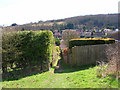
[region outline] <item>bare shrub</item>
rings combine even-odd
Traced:
[[[120,57],[119,53],[120,49],[119,51],[120,43],[120,42],[116,42],[118,43],[112,44],[107,46],[106,51],[107,59],[108,63],[105,64],[105,62],[99,62],[99,66],[97,70],[98,72],[98,76],[103,76],[103,77],[107,75],[114,75],[118,78],[119,77],[120,67]]]
[[[110,47],[107,48],[109,48],[107,52],[108,59],[111,61],[108,62],[108,66],[107,71],[109,74],[112,74],[116,76],[117,78],[118,76],[119,71],[120,73],[120,66],[119,68],[120,64],[120,58],[119,53],[120,49],[119,51],[120,43],[120,42],[118,42],[116,43]]]
[[[99,77],[103,77],[107,76],[106,71],[108,64],[106,64],[106,63],[102,61],[98,61],[97,63],[99,64],[99,67],[97,67],[97,76]]]

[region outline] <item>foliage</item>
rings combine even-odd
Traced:
[[[48,68],[47,63],[52,62],[52,52],[53,40],[53,36],[52,32],[48,31],[41,31],[43,32],[39,31],[21,31],[17,32],[12,32],[4,33],[2,37],[3,38],[2,47],[2,51],[3,59],[2,57],[3,63],[2,61],[3,72],[5,72],[7,71],[7,67],[15,68],[12,66],[16,66],[16,68],[26,68],[28,66],[32,67],[33,66],[37,65],[41,66],[41,69],[46,68]]]
[[[22,28],[21,31],[24,31],[26,29]]]
[[[55,43],[58,47],[60,44],[60,39],[59,38],[55,38]]]
[[[74,24],[73,23],[69,23],[66,25],[66,29],[74,29]]]
[[[83,39],[71,39],[69,42],[69,48],[71,48],[75,46],[80,46],[87,45],[91,45],[104,44],[108,44],[115,43],[115,40],[114,39],[110,39],[98,38],[87,38],[89,39],[85,38]]]
[[[79,38],[81,36],[75,31],[77,30],[64,30],[62,34],[62,38],[64,41],[66,46],[69,47],[69,40],[76,38]]]
[[[57,53],[60,53],[59,46],[54,47],[56,48]]]
[[[54,46],[53,50],[53,54],[52,57],[53,55],[52,60],[52,66],[53,68],[56,64],[57,66],[57,63],[60,58],[60,51],[59,46]]]
[[[12,24],[10,25],[12,26],[16,26],[18,24],[14,23]]]

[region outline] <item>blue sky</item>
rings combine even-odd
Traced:
[[[0,0],[0,11],[3,13],[0,13],[0,25],[11,25],[12,23],[23,24],[32,22],[36,22],[41,20],[45,21],[46,20],[58,19],[70,17],[82,15],[86,15],[103,14],[114,13],[118,13],[118,1],[120,0]]]

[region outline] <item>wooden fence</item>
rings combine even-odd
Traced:
[[[113,45],[115,44],[103,44],[99,45],[93,45],[79,46],[72,47],[72,49],[70,50],[67,51],[69,52],[64,53],[63,57],[66,63],[72,65],[80,66],[83,65],[92,64],[96,64],[97,61],[102,61],[100,60],[104,61],[107,60],[106,49],[108,49],[108,47]]]

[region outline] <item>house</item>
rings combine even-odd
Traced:
[[[79,33],[80,36],[84,36],[84,31],[81,29],[77,29],[79,30],[75,30]]]
[[[96,32],[99,32],[99,29],[95,29]]]
[[[59,32],[55,32],[54,35],[57,39],[57,37],[60,38],[61,37],[61,33]]]
[[[115,29],[115,31],[119,31],[119,29]]]
[[[58,31],[59,30],[55,30],[56,34]]]
[[[111,32],[111,29],[104,29],[105,32]]]
[[[91,37],[91,32],[86,32],[85,31],[84,36],[89,37]]]
[[[95,32],[94,34],[93,32],[93,37],[101,37],[105,35],[105,33],[103,32]]]

